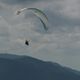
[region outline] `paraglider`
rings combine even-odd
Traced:
[[[48,28],[46,24],[47,24],[48,20],[47,16],[44,14],[46,13],[44,13],[40,10],[36,8],[22,8],[24,9],[17,10],[16,13],[18,15],[25,10],[29,10],[33,12],[39,19],[43,25],[44,29],[47,30],[48,30]]]
[[[40,21],[42,24],[45,31],[49,30],[48,29],[47,22],[48,24],[48,19],[45,13],[42,11],[36,8],[22,8],[24,9],[20,9],[16,11],[16,15],[20,15],[24,10],[28,10],[32,12],[36,17],[37,15],[37,17]],[[29,46],[29,41],[27,40],[25,40],[25,45]]]
[[[28,47],[29,45],[29,41],[27,40],[26,39],[25,43]]]

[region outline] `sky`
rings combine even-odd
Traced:
[[[61,65],[69,67],[75,69],[80,70],[80,33],[80,0],[0,0],[0,53],[7,53],[21,55],[26,55],[37,58],[42,60],[56,62],[61,64]],[[48,30],[46,33],[45,31],[43,28],[43,27],[38,18],[28,11],[27,10],[18,16],[15,13],[16,10],[23,8],[29,8],[29,7],[33,8],[37,8],[43,11],[47,16],[49,20],[48,26]],[[25,45],[25,41],[26,39],[30,41],[30,45],[28,46]]]

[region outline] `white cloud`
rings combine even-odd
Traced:
[[[60,0],[56,1],[52,1],[54,2],[49,5],[51,7],[47,7],[51,9],[50,10],[54,11],[52,12],[60,13],[60,14],[69,18],[80,19],[80,1],[78,0]]]

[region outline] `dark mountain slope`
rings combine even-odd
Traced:
[[[80,80],[80,76],[79,72],[76,71],[69,68],[63,67],[60,65],[56,63],[42,61],[31,57],[25,56],[9,55],[8,53],[7,55],[5,54],[3,55],[2,53],[0,56],[0,80]]]

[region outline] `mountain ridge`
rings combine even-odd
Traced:
[[[52,62],[44,61],[37,59],[27,56],[23,55],[17,56],[19,55],[5,54],[0,54],[0,80],[80,80],[80,72],[77,71],[66,67],[60,65],[60,64]]]

